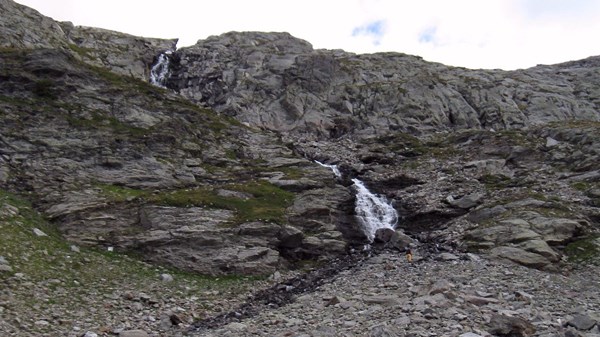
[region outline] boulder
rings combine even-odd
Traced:
[[[539,269],[543,268],[547,266],[551,263],[548,259],[541,255],[526,251],[520,248],[515,247],[499,246],[501,247],[496,247],[490,250],[491,257],[506,259],[511,261],[525,266]]]
[[[561,258],[561,254],[557,252],[548,245],[546,241],[540,240],[527,240],[516,246],[526,251],[527,251],[541,255],[547,259],[552,262],[558,262]]]
[[[537,232],[541,234],[544,241],[551,245],[560,245],[568,242],[582,233],[583,226],[576,220],[560,218],[550,218],[539,216],[530,220],[533,229]]]
[[[487,331],[496,336],[517,337],[526,337],[531,336],[535,334],[536,330],[535,326],[530,322],[524,319],[518,317],[514,317],[503,315],[497,314],[493,314],[488,325],[488,329]]]
[[[578,330],[589,330],[593,328],[597,323],[598,322],[594,319],[586,315],[584,315],[578,314],[580,315],[576,315],[571,319],[567,322],[567,326],[571,326],[576,328]]]
[[[483,194],[478,193],[474,193],[462,197],[458,199],[456,199],[450,198],[448,201],[452,206],[463,209],[469,209],[474,207],[478,205],[481,201],[484,196]]]
[[[374,243],[386,243],[390,241],[394,235],[397,235],[395,231],[393,229],[389,228],[380,228],[376,230],[374,237]]]

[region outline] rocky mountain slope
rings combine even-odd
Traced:
[[[100,252],[124,253],[155,265],[206,275],[252,275],[263,277],[299,272],[299,268],[320,266],[358,252],[369,239],[356,215],[354,177],[362,180],[372,192],[385,196],[399,213],[398,231],[390,242],[373,242],[373,253],[402,249],[410,242],[424,264],[411,270],[404,267],[389,275],[383,265],[366,262],[327,287],[340,287],[339,296],[348,301],[350,287],[378,295],[384,289],[397,290],[415,283],[426,287],[436,276],[419,268],[435,268],[453,285],[438,300],[466,315],[481,315],[469,321],[445,326],[446,335],[471,332],[483,335],[497,305],[505,306],[505,316],[518,316],[543,325],[543,334],[561,333],[562,322],[572,320],[569,310],[585,315],[598,315],[597,297],[573,298],[588,303],[585,309],[572,309],[573,302],[556,301],[557,309],[520,311],[519,299],[503,298],[514,291],[535,292],[534,299],[565,295],[559,291],[546,294],[514,288],[494,292],[492,280],[509,272],[498,262],[508,262],[552,273],[570,270],[579,264],[598,263],[600,207],[600,61],[599,57],[514,71],[458,69],[397,53],[358,55],[336,50],[314,50],[310,44],[284,33],[232,32],[200,41],[195,46],[174,50],[177,41],[146,38],[55,21],[9,0],[0,0],[0,181],[3,241],[0,247],[0,279],[7,285],[0,301],[0,313],[8,317],[0,331],[15,335],[82,335],[82,326],[104,335],[139,326],[158,335],[214,333],[209,331],[187,331],[199,319],[217,314],[218,298],[201,295],[211,309],[196,311],[186,297],[207,291],[203,282],[174,295],[161,282],[147,281],[160,310],[144,314],[148,321],[118,325],[124,314],[147,310],[137,294],[148,264],[132,271],[134,280],[127,291],[101,287],[87,268],[88,260],[103,266],[110,264]],[[398,329],[366,327],[358,319],[333,320],[324,331],[307,319],[284,323],[289,329],[260,329],[280,319],[267,312],[251,323],[235,322],[247,318],[243,314],[221,332],[227,334],[297,335],[342,334],[402,335]],[[58,328],[56,314],[71,306],[81,312],[98,311],[93,291],[78,289],[82,302],[62,301],[50,311],[45,303],[65,295],[65,286],[83,278],[112,302],[106,305],[118,308],[113,316],[97,315],[89,322],[68,320]],[[424,327],[423,318],[442,321],[446,312],[406,308],[394,301],[389,310],[406,312],[415,325],[409,335],[428,336],[437,323]],[[164,88],[149,84],[151,70],[163,54],[169,62]],[[487,294],[492,306],[475,310],[463,306],[470,287]],[[147,322],[178,308],[166,305],[170,298],[182,308],[181,323],[163,326]],[[468,274],[480,269],[493,275],[479,283],[451,278],[454,266]],[[348,308],[366,310],[366,317],[379,314],[386,304],[363,308],[364,298],[356,297]],[[373,288],[365,275],[382,273],[396,285]],[[470,258],[469,252],[487,259],[482,262],[433,261],[449,254]],[[223,299],[222,311],[233,310],[244,301],[244,291]],[[71,244],[84,251],[75,264],[86,273],[70,275]],[[33,230],[42,225],[56,243],[45,247]],[[526,269],[514,269],[528,290],[537,285]],[[574,269],[575,288],[585,287],[586,269]],[[42,266],[49,263],[58,271],[49,285]],[[28,304],[28,292],[52,294],[44,300]],[[22,212],[37,212],[48,221],[22,219]],[[341,179],[314,160],[339,166]],[[402,304],[427,294],[415,288]],[[328,298],[333,294],[316,292],[307,299]],[[127,274],[119,269],[114,284],[122,283]],[[569,279],[551,285],[560,290]],[[19,240],[32,249],[30,253],[18,245]],[[16,199],[32,203],[25,208]],[[104,319],[109,328],[98,329]]]
[[[598,70],[600,58],[596,57],[552,66],[541,66],[518,71],[478,70],[451,67],[425,61],[418,57],[396,53],[383,53],[368,55],[358,55],[337,50],[314,50],[308,42],[293,37],[285,33],[233,32],[199,41],[196,45],[180,49],[171,56],[173,65],[167,86],[196,102],[205,104],[221,112],[253,125],[294,135],[320,139],[338,138],[345,134],[378,135],[394,132],[408,132],[415,134],[439,131],[451,131],[470,128],[517,129],[559,120],[588,120],[599,121],[598,112],[600,101]]]

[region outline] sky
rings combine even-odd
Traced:
[[[340,49],[356,53],[397,52],[419,56],[428,61],[469,68],[499,69],[510,70],[531,67],[540,64],[553,64],[600,55],[600,0],[308,0],[296,1],[274,0],[17,0],[17,2],[33,8],[57,21],[69,21],[77,25],[103,28],[145,37],[168,38],[179,38],[178,48],[195,44],[197,40],[233,31],[287,32],[312,44],[315,49]]]

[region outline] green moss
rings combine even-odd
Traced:
[[[254,175],[268,175],[279,172],[284,174],[286,179],[299,179],[305,176],[305,172],[301,168],[297,167],[288,166],[280,167],[276,167],[260,166],[266,164],[267,162],[263,160],[253,160],[249,162],[245,162],[247,165],[247,171]]]
[[[390,134],[376,138],[367,142],[368,143],[373,144],[373,143],[385,145],[387,151],[394,152],[402,155],[408,157],[413,157],[420,156],[427,152],[424,144],[417,138],[409,134],[403,133],[396,133],[394,134]]]
[[[94,58],[93,57],[90,53],[92,53],[95,51],[94,50],[89,48],[81,47],[75,44],[70,44],[68,45],[71,50],[75,52],[82,57],[90,59]]]
[[[1,236],[0,255],[5,258],[13,269],[12,273],[0,272],[0,284],[15,273],[22,273],[27,281],[38,282],[57,281],[48,283],[47,287],[54,305],[68,305],[71,311],[73,305],[81,305],[81,310],[86,310],[88,306],[84,301],[113,295],[115,289],[136,288],[140,291],[146,291],[156,287],[161,287],[161,292],[167,298],[198,296],[208,300],[207,290],[214,290],[231,294],[246,292],[263,278],[234,275],[223,277],[206,276],[159,266],[150,265],[128,255],[99,248],[79,247],[79,252],[71,251],[71,244],[64,240],[57,229],[36,212],[27,201],[0,189],[0,229]],[[18,303],[25,303],[33,312],[47,310],[49,303],[34,296],[18,299]],[[160,275],[166,272],[174,276],[174,280],[165,289],[161,286]],[[33,233],[33,228],[38,228],[48,235],[39,237]],[[16,213],[8,213],[7,209],[18,209]],[[115,191],[114,187],[108,187],[109,192]],[[68,290],[54,293],[59,288]],[[124,193],[119,188],[114,193]],[[20,296],[21,292],[15,295]]]
[[[238,158],[236,151],[232,149],[227,149],[226,148],[225,153],[226,158],[230,159],[235,160]]]
[[[579,240],[571,243],[566,246],[565,251],[569,261],[575,263],[590,263],[599,264],[598,256],[600,255],[600,236],[594,236]]]
[[[98,184],[97,187],[101,189],[103,195],[113,202],[121,202],[130,201],[141,198],[146,197],[150,193],[147,191],[133,189],[121,186],[102,184]]]
[[[12,105],[23,106],[27,106],[29,107],[32,103],[30,100],[18,97],[12,96],[10,96],[0,95],[0,102],[5,103],[11,104]]]
[[[590,182],[580,181],[578,182],[574,182],[571,186],[576,189],[585,193],[586,196],[590,198],[591,205],[596,207],[600,207],[600,198],[597,192],[593,192],[600,190],[600,182]]]
[[[38,98],[53,100],[57,99],[57,95],[54,89],[55,85],[52,80],[47,79],[43,79],[35,82],[33,92]]]
[[[274,170],[274,171],[278,171],[284,173],[286,178],[289,179],[299,179],[305,176],[305,172],[299,168],[295,167],[280,167],[275,169]]]
[[[487,188],[497,189],[501,189],[509,187],[511,183],[511,178],[507,177],[508,176],[498,175],[486,174],[477,179],[482,183],[485,184]]]
[[[590,188],[590,184],[586,182],[582,181],[578,182],[576,182],[572,183],[572,187],[580,191],[586,191]]]
[[[147,200],[153,203],[170,206],[180,207],[203,206],[211,208],[225,209],[234,211],[236,215],[233,225],[248,221],[259,220],[282,222],[285,220],[285,209],[291,205],[294,197],[293,193],[285,191],[265,181],[257,181],[244,184],[232,184],[219,187],[219,188],[243,192],[252,196],[249,198],[242,198],[218,195],[217,188],[202,188],[177,190],[165,193],[156,194],[147,196]]]
[[[75,127],[91,129],[103,129],[101,128],[109,129],[116,133],[121,133],[136,137],[143,136],[152,130],[132,126],[120,121],[116,118],[111,116],[107,116],[102,113],[92,113],[90,118],[81,118],[71,115],[67,115],[65,118],[70,125]]]

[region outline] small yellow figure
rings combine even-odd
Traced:
[[[413,258],[412,252],[410,248],[407,248],[406,253],[406,258],[409,263],[413,262],[412,261],[412,257]]]

